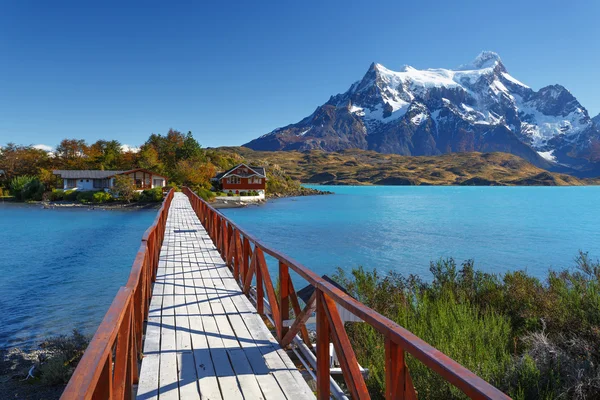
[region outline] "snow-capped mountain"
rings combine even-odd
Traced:
[[[592,150],[600,135],[600,129],[594,124],[587,111],[568,90],[559,85],[547,86],[536,92],[510,75],[497,54],[492,52],[483,52],[472,62],[455,69],[432,69],[420,70],[407,66],[396,72],[374,62],[361,80],[352,84],[348,91],[332,97],[312,114],[299,122],[273,131],[246,144],[250,148],[257,150],[296,150],[319,149],[334,151],[350,148],[359,148],[406,155],[433,155],[451,152],[478,151],[501,151],[513,153],[545,168],[561,165],[581,168],[599,157]]]
[[[591,119],[595,122],[595,123],[598,128],[600,128],[600,114],[599,114],[595,117]]]

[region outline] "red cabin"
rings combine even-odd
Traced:
[[[240,164],[218,175],[213,179],[218,182],[222,190],[222,191],[237,194],[254,191],[258,192],[259,196],[264,197],[266,188],[266,172],[264,167],[249,166],[244,164]]]

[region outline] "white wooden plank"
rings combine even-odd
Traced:
[[[149,322],[143,351],[148,353],[142,362],[138,398],[144,399],[157,398],[158,391],[161,398],[246,399],[293,399],[315,398],[299,372],[264,324],[251,303],[244,295],[193,211],[187,197],[181,193],[175,193],[168,217],[153,296],[151,300]]]

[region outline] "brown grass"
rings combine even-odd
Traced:
[[[597,184],[598,180],[580,179],[569,175],[549,172],[536,167],[519,157],[505,153],[455,153],[436,156],[404,156],[354,149],[341,152],[325,152],[317,150],[306,152],[261,152],[242,147],[224,147],[219,150],[240,155],[254,165],[277,166],[283,170],[287,176],[305,183],[341,185],[478,185],[533,185],[556,186]]]

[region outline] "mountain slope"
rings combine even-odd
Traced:
[[[244,145],[255,150],[304,150],[317,149],[332,151],[356,148],[403,155],[437,155],[446,153],[480,151],[484,152],[499,151],[515,154],[542,168],[549,169],[558,167],[587,168],[590,159],[597,159],[593,144],[598,141],[600,130],[592,121],[587,111],[568,90],[559,85],[547,86],[536,92],[509,75],[499,56],[492,52],[483,52],[472,62],[455,69],[436,69],[418,70],[407,65],[398,72],[392,71],[379,64],[372,64],[362,80],[355,83],[344,93],[333,96],[309,116],[299,122],[273,131]]]
[[[596,117],[592,118],[592,119],[598,128],[600,128],[600,115],[599,113]]]
[[[218,151],[235,153],[250,163],[267,166],[267,171],[280,170],[285,171],[285,175],[305,183],[344,185],[480,185],[571,185],[598,184],[597,180],[581,179],[568,175],[548,172],[536,167],[517,156],[505,153],[457,153],[428,157],[417,157],[386,154],[356,149],[350,149],[338,152],[328,152],[316,150],[302,152],[292,151],[256,151],[243,147],[224,147]]]

